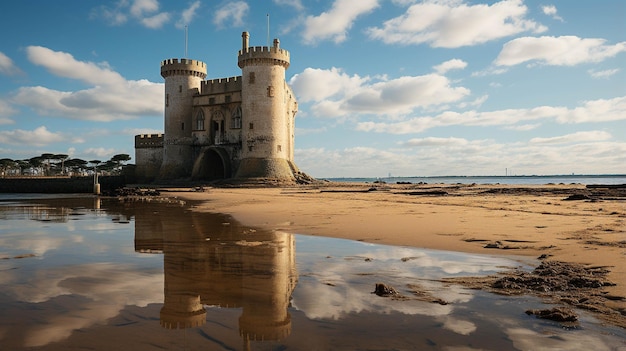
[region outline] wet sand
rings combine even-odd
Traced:
[[[564,185],[516,186],[508,185],[386,184],[325,183],[320,185],[308,185],[278,188],[205,188],[200,191],[184,189],[167,189],[167,195],[189,200],[203,200],[194,210],[229,214],[244,225],[303,234],[342,238],[374,243],[497,255],[517,255],[578,264],[590,267],[604,267],[609,271],[605,278],[616,285],[602,287],[598,294],[611,297],[602,301],[615,313],[610,323],[626,327],[626,267],[626,189],[587,188],[583,185]]]

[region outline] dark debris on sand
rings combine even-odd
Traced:
[[[572,307],[589,311],[595,314],[599,318],[619,327],[626,328],[626,311],[611,302],[618,301],[625,301],[625,297],[609,295],[603,288],[617,285],[606,278],[609,271],[606,267],[591,267],[578,264],[556,261],[544,261],[532,271],[517,271],[507,272],[496,276],[469,278],[455,278],[443,279],[444,282],[458,284],[475,289],[480,289],[504,295],[516,295],[527,294],[534,295],[544,298],[550,303],[561,303]],[[542,318],[547,318],[559,321],[574,321],[575,312],[560,308],[549,310],[527,310],[532,314]]]

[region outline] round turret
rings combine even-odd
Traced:
[[[290,64],[290,55],[288,51],[280,48],[279,45],[280,43],[278,39],[274,39],[273,46],[271,47],[262,46],[250,47],[242,47],[238,54],[238,66],[243,69],[246,65],[276,65],[281,66],[286,70]],[[248,43],[244,38],[244,46]]]
[[[205,63],[201,61],[189,59],[170,59],[162,61],[161,66],[161,76],[164,78],[174,75],[189,76],[198,77],[202,80],[206,79],[207,73],[207,69]]]
[[[242,35],[242,48],[238,53],[238,65],[242,70],[242,125],[243,133],[241,161],[235,177],[242,178],[266,178],[290,180],[295,179],[293,174],[295,166],[293,159],[295,102],[295,98],[285,79],[285,70],[290,66],[290,56],[288,51],[280,48],[280,43],[278,39],[274,39],[272,47],[259,46],[255,47],[248,47],[249,35],[245,31]]]
[[[164,129],[165,133],[163,142],[164,146],[163,162],[159,174],[159,179],[174,179],[190,176],[193,165],[191,148],[193,96],[200,92],[201,84],[207,75],[206,63],[197,60],[185,59],[168,59],[161,62],[161,74],[165,79],[165,108]]]

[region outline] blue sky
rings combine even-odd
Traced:
[[[137,0],[105,1],[34,0],[4,2],[0,7],[0,28],[4,36],[0,42],[0,158],[25,159],[48,152],[68,154],[73,158],[106,160],[118,152],[134,156],[134,134],[163,132],[163,80],[160,76],[160,60],[185,56],[185,26],[188,30],[187,57],[207,62],[209,79],[241,75],[236,61],[243,30],[251,33],[250,45],[259,46],[268,44],[268,13],[270,39],[280,38],[282,48],[291,52],[291,65],[285,74],[299,101],[299,113],[296,118],[296,162],[302,170],[316,177],[361,177],[459,175],[504,175],[507,168],[510,174],[589,174],[626,173],[626,2],[619,0],[574,1],[352,0],[181,1]]]

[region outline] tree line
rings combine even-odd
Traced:
[[[88,161],[77,158],[71,158],[67,155],[61,154],[44,153],[44,154],[27,159],[19,160],[15,160],[8,158],[4,158],[0,159],[0,176],[82,176],[92,174],[96,171],[113,175],[121,173],[125,163],[132,158],[127,154],[117,154],[107,161],[95,160]]]

